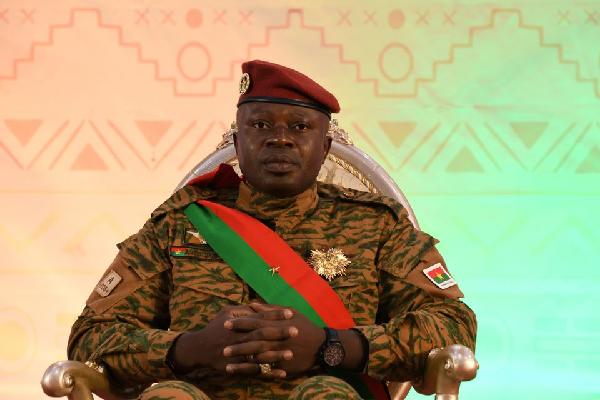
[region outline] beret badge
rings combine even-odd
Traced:
[[[247,91],[250,85],[250,75],[247,73],[243,73],[240,80],[239,86],[239,90],[240,94],[245,94]]]

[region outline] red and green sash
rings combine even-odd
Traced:
[[[355,325],[351,315],[335,292],[279,235],[256,219],[240,211],[212,202],[202,200],[188,206],[184,212],[204,239],[234,270],[251,287],[268,303],[294,308],[318,326],[322,327],[326,326],[338,329],[350,329]],[[370,377],[364,375],[357,379],[355,374],[344,374],[343,379],[351,383],[364,399],[389,399],[383,384]]]

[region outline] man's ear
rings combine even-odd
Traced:
[[[324,139],[324,154],[323,163],[324,163],[331,148],[332,138],[330,137],[326,134],[325,138]]]
[[[232,136],[234,146],[237,156],[238,151],[238,147],[237,138],[238,133],[234,133]],[[236,122],[236,126],[238,126],[237,124],[237,120]]]
[[[238,153],[238,138],[240,127],[241,126],[240,121],[244,120],[244,111],[246,107],[245,106],[247,105],[242,105],[237,108],[235,122],[236,129],[232,136],[234,147],[236,151],[236,157]]]

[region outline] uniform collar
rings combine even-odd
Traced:
[[[268,220],[273,220],[278,230],[283,231],[289,231],[299,224],[304,218],[316,208],[318,201],[317,187],[316,183],[303,192],[296,196],[285,198],[281,198],[260,192],[250,186],[246,182],[241,182],[239,188],[239,194],[236,203],[237,208],[259,219]]]

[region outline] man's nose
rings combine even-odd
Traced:
[[[270,146],[293,147],[293,142],[290,137],[290,133],[287,128],[288,127],[282,126],[276,126],[274,130],[273,135],[268,138],[266,142],[267,145]]]

